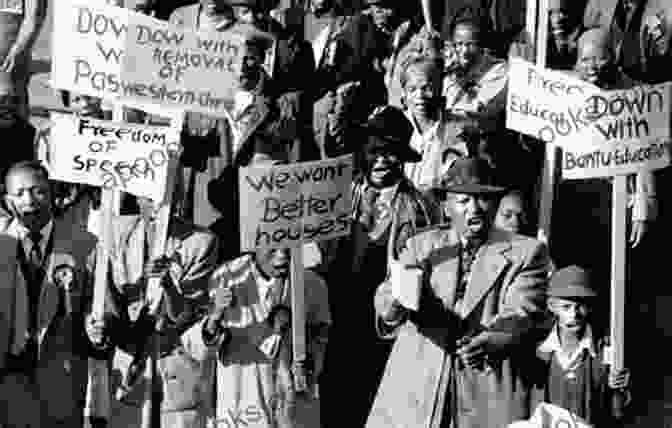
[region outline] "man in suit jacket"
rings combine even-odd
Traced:
[[[0,223],[0,398],[0,427],[18,427],[49,428],[58,426],[81,427],[83,423],[83,410],[87,381],[87,360],[90,355],[105,360],[109,355],[104,348],[97,349],[88,339],[85,330],[86,295],[92,287],[89,257],[97,244],[95,237],[78,226],[64,223],[53,217],[52,198],[47,171],[37,162],[20,162],[10,168],[6,176],[6,202],[12,217],[3,217]]]
[[[165,257],[151,258],[147,251],[153,244],[153,224],[156,210],[151,200],[139,197],[140,215],[118,217],[113,225],[115,241],[111,258],[113,284],[111,288],[112,306],[115,313],[111,315],[117,326],[114,337],[114,344],[124,351],[138,357],[130,369],[124,366],[130,361],[129,355],[119,353],[114,365],[126,375],[122,389],[122,396],[128,403],[137,393],[142,398],[141,383],[136,383],[133,378],[144,365],[142,347],[149,334],[154,331],[155,323],[147,314],[141,298],[145,292],[147,280],[150,276],[160,276],[164,282],[165,298],[164,304],[165,330],[161,339],[161,354],[158,363],[158,371],[162,381],[162,427],[204,427],[207,392],[204,387],[208,371],[207,361],[197,361],[190,355],[181,337],[203,314],[208,303],[208,281],[216,266],[218,253],[218,241],[213,233],[175,217],[170,218]],[[135,418],[139,425],[142,405],[147,403],[141,399],[137,406],[125,407],[114,413],[127,423]]]
[[[451,228],[430,230],[410,238],[398,261],[406,268],[403,279],[413,274],[413,280],[394,285],[390,279],[381,284],[375,300],[378,328],[382,337],[397,338],[366,427],[447,428],[454,422],[461,428],[496,428],[527,417],[529,387],[525,381],[525,359],[533,355],[545,304],[549,260],[546,247],[540,241],[492,228],[497,199],[503,188],[493,185],[491,168],[484,159],[465,158],[457,161],[446,175],[446,184],[441,188],[450,195],[445,207],[451,212]],[[417,286],[417,301],[405,300],[393,291],[398,286],[410,291]]]

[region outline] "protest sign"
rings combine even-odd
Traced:
[[[236,32],[221,32],[199,33],[179,28],[166,22],[140,14],[132,13],[129,18],[129,29],[125,47],[126,54],[123,58],[122,79],[129,84],[124,88],[123,99],[149,102],[225,117],[232,104],[233,96],[237,83],[236,71],[244,46],[244,36]]]
[[[664,168],[670,164],[670,107],[672,100],[670,96],[670,82],[651,86],[638,86],[628,90],[602,91],[589,97],[584,103],[587,116],[590,120],[590,126],[586,128],[574,139],[570,139],[563,142],[562,176],[566,179],[578,179],[629,174],[644,170],[650,170]]]
[[[584,108],[585,102],[590,96],[599,92],[599,87],[583,82],[577,78],[562,72],[545,69],[518,58],[511,58],[509,73],[509,88],[507,98],[506,127],[549,143],[561,143],[573,138],[590,125]]]
[[[507,107],[507,127],[549,143],[557,144],[563,148],[562,173],[563,179],[577,179],[628,174],[642,170],[663,168],[670,164],[669,148],[670,130],[670,83],[649,86],[645,85],[625,90],[606,91],[561,72],[542,69],[521,59],[511,58],[510,83]]]
[[[54,125],[51,130],[51,140],[47,162],[50,173],[55,180],[101,186],[105,189],[115,189],[159,201],[163,200],[166,187],[168,164],[171,154],[180,150],[178,129],[171,127],[157,127],[88,119],[63,114],[53,113],[52,118]]]
[[[128,30],[129,11],[125,9],[106,5],[101,2],[90,2],[86,0],[60,0],[54,10],[52,65],[52,84],[55,88],[68,90],[87,95],[110,99],[115,98],[123,91],[124,83],[120,79],[124,47]]]
[[[333,238],[345,235],[350,231],[351,198],[350,191],[352,180],[353,163],[352,155],[331,159],[287,165],[269,166],[253,166],[239,169],[241,233],[242,250],[269,248],[297,247],[306,242]]]

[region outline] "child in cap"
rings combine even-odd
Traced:
[[[557,270],[551,277],[548,292],[548,307],[554,318],[554,325],[549,335],[538,348],[537,353],[540,369],[537,387],[533,393],[533,411],[537,403],[544,402],[553,404],[568,410],[596,428],[617,426],[623,420],[624,410],[630,401],[629,380],[629,373],[627,369],[615,370],[611,368],[609,347],[604,339],[597,341],[593,334],[591,315],[597,301],[597,294],[591,282],[589,272],[577,266],[570,266]]]

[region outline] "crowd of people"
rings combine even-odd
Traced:
[[[155,258],[156,224],[162,206],[150,199],[124,194],[113,225],[104,317],[91,313],[101,211],[101,188],[53,181],[31,124],[28,91],[31,52],[48,10],[59,4],[45,0],[0,0],[0,123],[8,144],[0,165],[3,197],[0,215],[0,428],[142,425],[151,401],[149,344],[158,343],[157,368],[161,426],[178,428],[305,427],[306,402],[318,403],[321,427],[496,428],[525,425],[539,403],[556,404],[598,428],[628,424],[656,392],[647,379],[664,366],[664,356],[651,355],[651,345],[659,340],[651,306],[660,290],[656,268],[665,264],[660,247],[670,227],[669,168],[628,176],[627,369],[613,369],[608,332],[611,231],[611,186],[608,178],[563,181],[553,202],[551,245],[535,239],[544,148],[541,142],[506,128],[508,61],[512,56],[534,61],[536,44],[525,31],[526,2],[498,0],[423,1],[369,0],[346,5],[334,0],[308,0],[300,4],[266,0],[145,0],[131,6],[118,0],[107,3],[140,11],[192,31],[241,33],[246,40],[236,68],[237,89],[229,118],[186,112],[164,255]],[[331,158],[351,154],[354,164],[349,235],[303,246],[308,360],[292,361],[290,250],[241,250],[238,170],[249,165],[277,165]],[[668,81],[672,55],[672,4],[667,0],[548,0],[547,66],[607,90]],[[91,360],[107,361],[114,380],[112,413],[92,418],[86,368]],[[64,106],[77,116],[112,120],[107,102],[84,94],[60,92]],[[147,283],[159,280],[165,296],[156,315],[146,303]],[[125,107],[123,121],[165,125],[167,119]],[[309,393],[296,390],[297,375],[307,374]],[[413,297],[399,298],[399,281]]]

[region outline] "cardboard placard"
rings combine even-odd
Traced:
[[[53,178],[62,181],[100,186],[106,189],[114,189],[159,201],[163,200],[166,188],[169,154],[180,150],[179,130],[172,127],[158,127],[89,119],[57,113],[53,113],[51,118],[54,123],[51,133],[47,166]]]
[[[335,238],[348,234],[350,229],[351,195],[353,160],[351,155],[319,161],[273,166],[253,166],[239,169],[241,234],[241,245],[243,250],[267,248],[294,248],[306,242]]]

